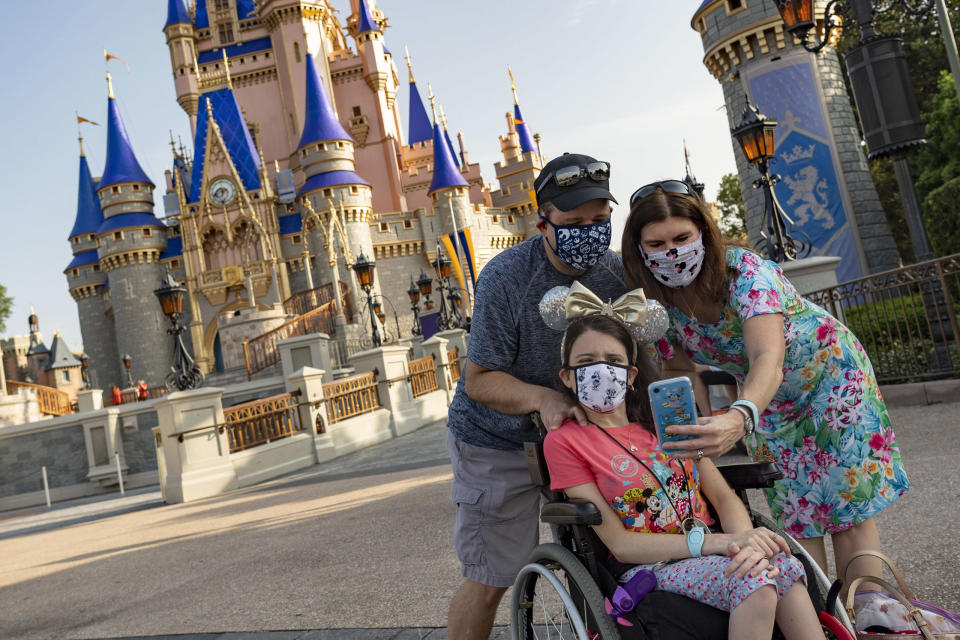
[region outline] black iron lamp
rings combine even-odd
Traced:
[[[79,357],[80,362],[81,366],[81,371],[82,387],[85,391],[90,388],[88,377],[88,371],[89,359],[88,355],[84,352],[82,352]]]
[[[419,313],[419,302],[421,294],[421,288],[415,283],[411,277],[410,287],[407,292],[411,303],[411,310],[414,317],[412,331],[413,336],[422,335],[422,328],[420,324]],[[422,272],[421,274],[421,281],[425,276]],[[427,285],[430,288],[429,278]]]
[[[438,251],[437,256],[433,264],[437,277],[444,280],[450,276],[452,261],[445,256],[442,252]]]
[[[411,278],[411,282],[410,287],[407,292],[411,303],[415,304],[419,302],[420,297],[421,293],[420,290]]]
[[[420,292],[425,298],[424,306],[426,310],[430,310],[434,304],[430,301],[430,296],[432,292],[432,279],[421,270],[421,274],[416,283]]]
[[[807,34],[815,25],[813,14],[813,0],[775,0],[776,7],[784,23],[784,27],[788,33],[795,35],[802,41],[806,39]]]
[[[132,360],[131,356],[126,352],[122,357],[122,363],[125,368],[126,382],[128,388],[133,387],[133,383],[130,371]]]
[[[765,257],[780,263],[804,257],[810,250],[810,241],[799,240],[791,236],[788,230],[796,234],[804,235],[794,229],[793,221],[787,216],[777,201],[773,188],[780,180],[779,175],[769,173],[769,164],[776,159],[774,148],[774,132],[777,122],[767,118],[753,105],[747,104],[740,123],[731,133],[737,140],[746,159],[756,166],[761,175],[753,184],[754,189],[763,189],[764,199],[764,214],[760,233],[761,239],[755,248]]]
[[[373,301],[373,296],[371,292],[374,280],[375,261],[366,257],[364,253],[361,252],[353,266],[354,271],[359,285],[366,295],[367,306],[370,313],[371,329],[371,337],[374,348],[381,347],[382,341],[376,320],[379,313],[375,308]]]
[[[163,313],[170,321],[172,326],[166,332],[174,337],[174,361],[169,372],[165,378],[166,388],[170,391],[178,390],[183,391],[197,388],[202,384],[204,377],[202,372],[192,358],[183,341],[183,334],[187,327],[180,323],[183,316],[184,300],[187,289],[175,280],[169,270],[158,288],[154,292],[160,303]]]

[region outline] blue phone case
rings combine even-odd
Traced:
[[[696,412],[694,398],[691,383],[685,376],[652,382],[648,387],[648,392],[655,425],[662,450],[670,449],[669,443],[690,439],[695,436],[689,435],[669,435],[664,431],[668,426],[696,424]]]

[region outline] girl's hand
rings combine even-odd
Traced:
[[[736,543],[731,542],[728,547],[726,555],[732,559],[724,573],[725,576],[735,575],[738,579],[747,576],[756,577],[765,572],[768,578],[775,578],[779,573],[779,568],[770,565],[769,560],[762,551],[751,547],[740,548]]]
[[[791,555],[790,551],[785,539],[781,536],[764,527],[757,528],[734,534],[730,534],[731,542],[737,545],[739,550],[749,547],[761,552],[766,558],[771,558],[781,552],[789,556]]]

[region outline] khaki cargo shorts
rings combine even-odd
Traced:
[[[474,446],[460,441],[448,430],[448,441],[454,477],[451,489],[451,500],[457,507],[455,527],[455,548],[462,567],[462,577],[488,586],[503,587],[511,586],[519,570],[538,541],[541,488],[532,483],[523,451],[507,451]]]

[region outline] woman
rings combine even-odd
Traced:
[[[894,435],[868,356],[850,330],[820,307],[803,298],[787,280],[779,266],[743,248],[727,247],[704,202],[682,181],[669,180],[640,187],[631,198],[631,210],[622,240],[622,254],[629,287],[640,287],[667,307],[671,321],[667,336],[656,345],[661,359],[673,358],[677,348],[696,363],[715,366],[736,376],[740,387],[739,399],[722,415],[700,419],[700,424],[672,428],[698,437],[678,444],[682,457],[718,456],[743,436],[754,460],[776,460],[785,477],[765,492],[775,521],[802,544],[823,568],[827,566],[823,535],[831,534],[838,572],[858,550],[881,548],[874,516],[910,487]],[[882,575],[879,561],[858,558],[848,571],[849,580],[862,575]]]

